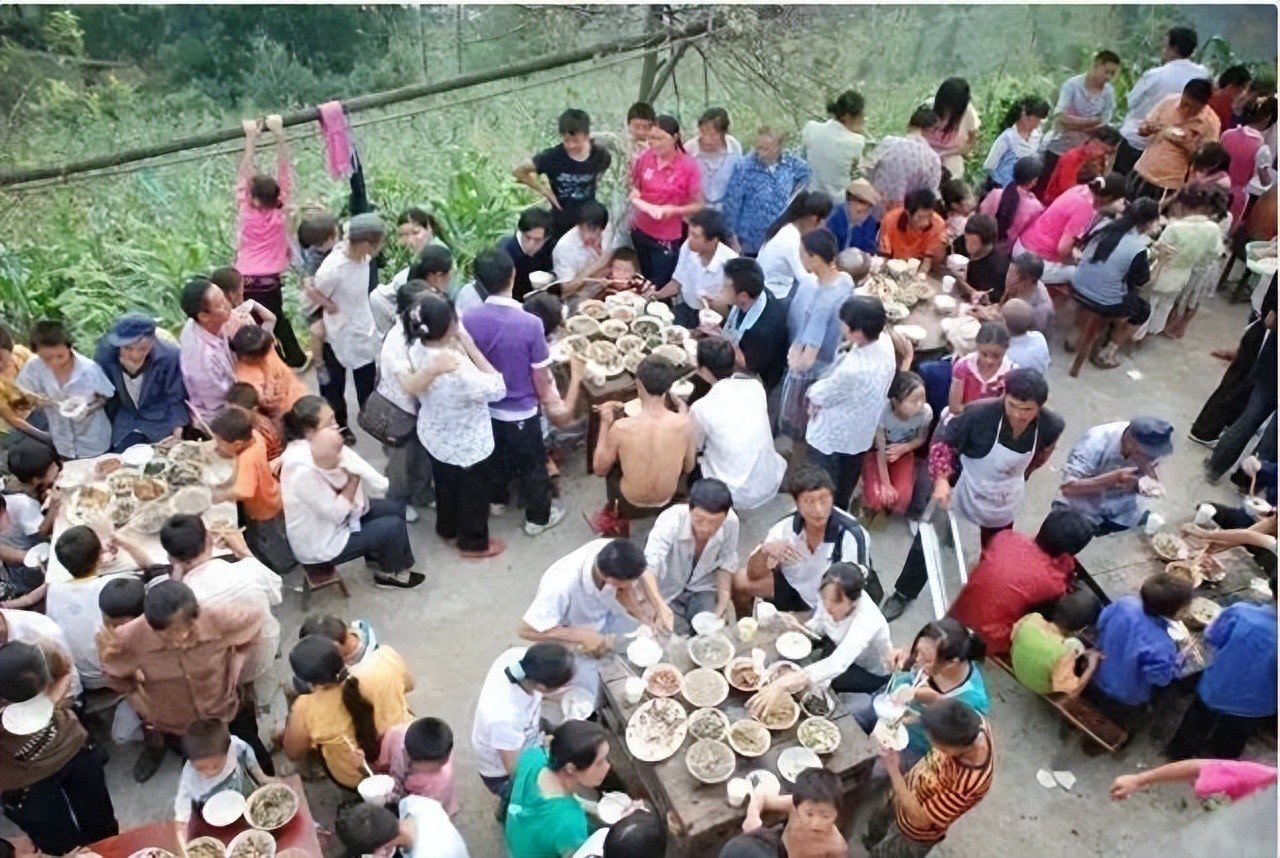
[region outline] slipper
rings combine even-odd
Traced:
[[[487,548],[482,550],[463,551],[459,551],[460,556],[464,559],[486,559],[498,556],[506,550],[506,546],[503,541],[495,538],[490,538]]]
[[[1215,358],[1229,362],[1234,361],[1237,355],[1237,350],[1231,349],[1218,349],[1210,352],[1210,355]]]
[[[1102,369],[1113,369],[1118,367],[1121,363],[1121,358],[1117,355],[1106,356],[1101,352],[1091,357],[1091,363],[1095,366]]]

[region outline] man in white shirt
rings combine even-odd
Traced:
[[[730,233],[722,214],[716,210],[703,208],[688,218],[688,237],[680,249],[675,270],[670,281],[651,296],[655,299],[665,299],[680,296],[673,304],[675,323],[694,330],[699,326],[698,314],[705,304],[723,315],[728,307],[724,292],[724,262],[738,256],[729,245]]]
[[[560,238],[552,252],[553,270],[562,297],[567,297],[580,291],[586,284],[587,279],[599,277],[609,267],[612,237],[608,232],[608,211],[604,205],[594,200],[582,204],[576,219],[576,225]]]
[[[376,363],[382,342],[369,301],[370,265],[385,240],[385,226],[377,215],[365,213],[353,217],[348,224],[346,240],[338,243],[317,270],[313,286],[306,294],[323,309],[325,329],[324,361],[329,376],[327,384],[321,385],[321,394],[330,405],[349,445],[355,445],[355,435],[349,427],[345,394],[347,370],[350,370],[355,384],[357,402],[361,408],[375,388],[377,375]]]
[[[811,415],[806,431],[810,463],[825,469],[835,484],[834,501],[839,508],[847,509],[861,474],[863,457],[872,446],[887,400],[888,390],[897,369],[892,341],[885,329],[885,311],[880,299],[868,296],[854,296],[846,301],[839,313],[845,339],[852,347],[837,362],[829,375],[813,383],[807,392]]]
[[[729,605],[732,577],[738,566],[739,521],[732,508],[732,497],[727,486],[719,479],[702,479],[690,485],[688,503],[670,507],[658,517],[648,537],[645,552],[649,570],[657,580],[661,595],[674,614],[675,631],[682,635],[690,635],[693,616],[706,611],[721,617]]]
[[[586,657],[579,659],[572,685],[585,689],[594,698],[599,689],[598,660],[612,650],[616,639],[610,632],[624,632],[638,622],[664,632],[671,631],[673,624],[672,613],[663,600],[653,573],[647,570],[647,559],[639,547],[625,539],[596,539],[553,564],[543,575],[533,602],[523,616],[519,633],[521,638],[535,642],[558,642],[581,647]]]
[[[776,495],[786,470],[786,460],[775,450],[767,409],[767,395],[761,382],[755,375],[736,371],[736,357],[733,344],[723,337],[709,337],[699,341],[697,359],[699,374],[712,385],[711,390],[689,408],[695,426],[695,442],[701,475],[723,481],[729,488],[735,508],[748,510],[760,507]]]
[[[1161,46],[1161,65],[1146,71],[1128,92],[1128,111],[1120,129],[1123,139],[1116,154],[1113,170],[1127,176],[1152,139],[1139,134],[1139,127],[1153,107],[1167,96],[1180,93],[1190,80],[1198,78],[1211,78],[1209,71],[1202,65],[1193,62],[1189,59],[1198,44],[1198,36],[1195,30],[1185,27],[1174,27],[1165,34]]]

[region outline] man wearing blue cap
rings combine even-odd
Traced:
[[[176,346],[156,339],[157,323],[145,313],[131,312],[120,316],[108,333],[99,340],[94,358],[115,388],[115,392],[105,406],[112,423],[111,450],[117,453],[134,444],[158,442],[167,436],[179,434],[189,421],[186,405],[187,395],[181,372],[180,351]]]
[[[1168,421],[1153,417],[1137,417],[1132,420],[1105,424],[1089,429],[1072,450],[1062,470],[1062,484],[1053,504],[1054,509],[1071,508],[1086,517],[1099,535],[1130,529],[1142,525],[1148,514],[1143,498],[1163,495],[1163,488],[1156,478],[1155,468],[1158,461],[1171,453],[1173,427]]]

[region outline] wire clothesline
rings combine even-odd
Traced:
[[[441,104],[432,104],[388,115],[348,121],[348,127],[354,129],[386,122],[401,121],[431,112],[446,110],[478,102],[500,98],[523,91],[549,85],[580,76],[586,73],[634,61],[652,48],[637,48],[610,59],[594,63],[587,69],[580,68],[551,77],[509,87],[497,92],[484,93],[454,100]],[[28,194],[55,187],[62,187],[81,182],[130,174],[147,170],[159,170],[190,162],[242,153],[243,143],[159,162],[147,162],[71,176],[37,181],[26,185],[15,185],[3,190],[18,195]],[[667,41],[662,47],[673,48],[709,37],[709,32]],[[314,139],[314,135],[309,132],[286,134],[286,140],[291,143]]]

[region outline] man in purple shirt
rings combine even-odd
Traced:
[[[180,335],[180,367],[190,404],[202,420],[207,421],[225,405],[226,394],[235,380],[235,362],[227,342],[220,332],[230,316],[231,307],[223,291],[206,278],[198,277],[188,282],[182,290],[181,306],[188,319]]]
[[[476,283],[489,295],[482,306],[466,311],[461,321],[478,348],[504,378],[507,397],[490,405],[495,449],[495,482],[491,496],[491,514],[500,516],[506,509],[511,479],[518,479],[526,511],[525,533],[534,537],[562,521],[565,511],[551,504],[551,483],[546,467],[546,455],[539,409],[539,393],[553,383],[549,372],[550,356],[541,320],[526,311],[512,296],[517,270],[509,253],[495,247],[478,254],[473,265]]]

